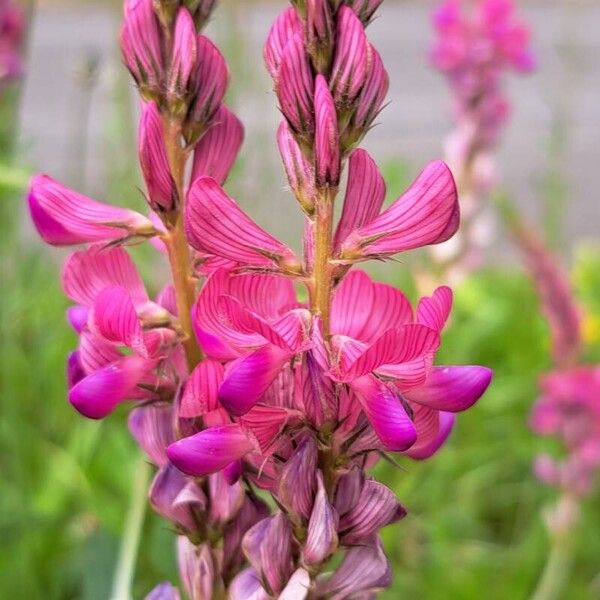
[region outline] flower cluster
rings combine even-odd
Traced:
[[[364,30],[382,1],[295,0],[273,25],[263,52],[283,116],[276,138],[290,186],[305,216],[304,251],[301,257],[254,222],[222,188],[242,142],[242,125],[222,103],[228,72],[218,49],[198,32],[214,3],[127,0],[121,39],[123,56],[143,99],[139,136],[139,156],[150,211],[147,215],[92,200],[41,174],[32,180],[29,196],[30,214],[43,240],[53,245],[84,245],[68,258],[63,274],[64,291],[75,303],[67,315],[80,340],[68,363],[69,402],[88,418],[104,418],[125,400],[137,402],[129,420],[131,433],[158,469],[150,491],[150,502],[179,532],[178,553],[183,584],[192,600],[222,597],[226,592],[232,600],[255,598],[349,598],[372,594],[390,584],[391,573],[377,531],[407,514],[391,491],[365,473],[387,452],[400,452],[416,460],[431,457],[447,439],[458,413],[476,402],[490,383],[491,370],[478,366],[432,366],[453,301],[450,288],[440,287],[414,307],[397,288],[373,281],[354,264],[445,241],[457,231],[459,217],[456,185],[448,167],[440,161],[429,164],[405,193],[384,210],[385,183],[372,157],[357,146],[382,108],[389,78]],[[148,239],[169,261],[173,281],[151,299],[124,246]],[[177,589],[162,583],[149,598],[178,598]],[[345,555],[333,573],[322,573],[328,561],[340,549]],[[335,199],[342,184],[345,188],[341,217],[334,223]],[[270,492],[278,510],[270,512],[256,490]]]
[[[24,19],[22,9],[9,0],[2,0],[0,3],[0,88],[22,75],[23,68],[20,47],[23,41],[24,23]]]
[[[493,153],[498,137],[510,114],[510,103],[503,89],[503,76],[508,69],[521,73],[532,72],[535,62],[529,44],[530,33],[526,24],[515,17],[515,9],[512,0],[445,0],[432,16],[437,38],[430,55],[432,64],[446,77],[453,95],[455,127],[446,142],[446,158],[456,176],[461,197],[461,208],[463,215],[461,238],[444,247],[442,254],[449,263],[461,261],[470,267],[478,260],[475,254],[480,242],[476,222],[482,209],[482,200],[495,183]]]

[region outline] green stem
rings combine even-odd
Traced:
[[[563,591],[569,577],[573,556],[573,546],[572,529],[577,520],[576,516],[578,508],[577,500],[569,496],[564,496],[559,500],[558,508],[562,507],[573,515],[573,520],[561,528],[556,528],[554,531],[550,530],[551,540],[551,548],[544,569],[537,586],[529,600],[557,600],[563,597]]]
[[[125,523],[113,585],[111,600],[133,600],[131,591],[143,523],[145,514],[147,490],[150,476],[150,465],[144,460],[140,458],[137,464],[129,508]]]

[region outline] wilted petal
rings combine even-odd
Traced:
[[[69,392],[69,401],[81,414],[92,419],[100,419],[112,412],[120,402],[139,398],[145,395],[137,386],[154,367],[155,363],[136,356],[128,356],[89,375],[77,383]]]
[[[188,193],[185,218],[187,236],[191,245],[198,250],[212,253],[237,262],[258,267],[272,268],[277,267],[294,272],[299,272],[300,266],[292,251],[261,228],[244,213],[234,201],[222,189],[215,180],[209,177],[199,177],[192,185]]]
[[[263,588],[256,570],[252,568],[247,568],[236,576],[231,583],[228,590],[229,596],[229,600],[269,600],[270,596]]]
[[[272,78],[276,80],[283,53],[289,41],[297,34],[302,35],[303,25],[296,9],[291,7],[281,13],[271,27],[264,49],[264,60],[267,68]]]
[[[308,526],[306,539],[302,551],[302,559],[306,565],[318,565],[327,559],[336,550],[338,542],[337,529],[338,517],[336,512],[329,502],[323,482],[322,474],[319,470],[317,473],[317,490]]]
[[[180,536],[177,541],[177,553],[180,576],[190,600],[201,600],[213,598],[213,593],[218,566],[215,565],[211,549],[209,545],[205,543],[198,546],[193,545],[186,537]]]
[[[210,176],[222,186],[226,179],[236,158],[244,138],[244,131],[242,123],[229,109],[222,105],[215,114],[212,125],[195,146],[193,160],[191,182],[202,176]]]
[[[155,587],[147,596],[146,594],[145,600],[180,600],[180,595],[177,589],[168,582],[164,582]]]
[[[77,303],[90,307],[105,288],[112,286],[119,286],[127,290],[135,304],[142,304],[148,301],[148,297],[134,262],[123,248],[102,248],[95,246],[86,250],[75,252],[70,255],[65,263],[62,275],[64,293]]]
[[[366,541],[383,527],[401,519],[406,515],[406,511],[397,500],[395,494],[383,484],[372,480],[366,480],[364,484],[357,502],[340,520],[339,529],[341,538],[344,544],[354,544]]]
[[[451,289],[446,286],[441,286],[435,290],[431,297],[424,297],[420,299],[417,309],[417,314],[416,318],[417,322],[427,326],[437,331],[441,331],[446,323],[452,307],[453,299],[453,294]]]
[[[308,436],[305,440],[301,442],[283,468],[279,480],[279,486],[277,497],[280,503],[293,515],[308,520],[311,513],[316,487],[317,449],[313,436]]]
[[[311,582],[309,573],[305,569],[299,568],[293,573],[286,586],[278,596],[278,600],[303,600],[307,597],[310,587]]]
[[[275,86],[281,110],[293,131],[302,135],[312,136],[315,127],[313,98],[314,94],[314,83],[308,56],[306,52],[302,34],[295,33],[285,47],[275,82]]]
[[[210,359],[206,359],[199,363],[192,372],[186,384],[181,399],[179,410],[179,416],[185,418],[192,418],[200,416],[217,409],[219,407],[218,398],[218,390],[223,378],[224,368],[220,362]]]
[[[359,148],[350,155],[348,163],[348,178],[342,213],[335,234],[334,246],[337,250],[342,241],[355,229],[359,228],[373,220],[380,212],[386,193],[386,187],[385,182],[375,162],[365,150]]]
[[[350,597],[357,597],[362,592],[375,592],[385,588],[391,583],[391,571],[389,563],[382,548],[379,539],[372,545],[364,545],[352,547],[347,551],[341,564],[329,579],[319,582],[317,590],[319,597],[326,597],[331,600],[344,600]]]
[[[178,199],[176,187],[169,166],[164,139],[163,127],[159,110],[154,102],[150,102],[143,105],[138,135],[138,152],[140,165],[146,185],[150,207],[156,212],[171,211],[176,207]]]
[[[370,376],[366,376],[355,380],[350,384],[357,396],[369,421],[383,444],[388,450],[400,452],[410,447],[417,440],[417,433],[416,428],[397,395],[392,392],[385,384]]]
[[[292,535],[290,523],[281,512],[267,518],[253,526],[245,535],[242,545],[243,551],[251,565],[259,572],[271,591],[276,594],[282,590],[290,577],[292,569]]]
[[[65,246],[84,243],[125,241],[129,238],[138,236],[150,237],[156,234],[155,228],[147,218],[137,212],[98,202],[74,191],[45,175],[36,175],[31,179],[28,197],[29,208],[32,220],[43,240],[52,245]]]
[[[129,415],[128,422],[128,427],[131,434],[136,441],[155,465],[161,466],[167,463],[166,447],[175,441],[173,418],[173,408],[169,405],[149,405],[135,408]]]
[[[459,412],[467,409],[475,403],[485,392],[491,381],[493,373],[491,369],[480,366],[445,366],[443,367],[433,367],[429,372],[424,384],[406,392],[406,397],[410,400],[437,410],[452,412]]]
[[[340,145],[337,121],[337,116],[331,93],[324,77],[320,74],[316,77],[314,100],[315,124],[315,140],[314,144],[315,160],[315,168],[317,184],[322,187],[327,186],[336,187],[339,182],[341,165],[340,160]]]
[[[436,411],[427,407],[417,405],[413,407],[414,413],[415,425],[417,429],[417,439],[414,445],[405,452],[409,456],[414,459],[422,460],[430,457],[438,451],[450,434],[453,428],[456,417],[454,413],[442,412]]]
[[[194,509],[203,510],[206,504],[206,499],[202,491],[195,485],[196,502],[176,503],[177,497],[188,484],[188,479],[177,469],[172,464],[167,463],[156,473],[149,491],[149,501],[155,511],[165,518],[189,532],[194,532],[198,526],[194,515]]]
[[[446,241],[456,232],[459,222],[459,208],[456,187],[452,174],[445,163],[438,161],[429,164],[407,191],[374,220],[351,233],[342,244],[341,259],[356,260],[388,256],[411,249]]]
[[[330,81],[333,95],[338,106],[343,106],[352,102],[358,95],[365,81],[368,62],[368,44],[363,25],[353,11],[345,6],[341,6],[337,14],[336,48]]]
[[[232,363],[229,367],[219,391],[219,399],[225,408],[234,415],[242,415],[249,411],[260,399],[275,379],[285,364],[291,358],[291,353],[269,343],[249,355]]]
[[[207,429],[189,437],[181,439],[168,446],[167,451],[167,456],[179,469],[188,474],[198,476],[204,476],[219,471],[232,462],[241,458],[250,451],[254,449],[254,445],[243,430],[238,424],[228,424]]]

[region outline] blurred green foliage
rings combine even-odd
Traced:
[[[127,433],[125,408],[101,423],[87,421],[76,415],[65,400],[64,358],[77,341],[63,317],[67,302],[60,291],[58,252],[44,248],[24,224],[22,171],[11,163],[10,131],[0,139],[0,253],[2,286],[0,360],[1,401],[0,438],[0,597],[14,599],[68,599],[105,600],[109,595],[139,452]],[[445,449],[430,461],[419,463],[404,461],[402,470],[382,463],[376,473],[395,489],[410,513],[406,520],[384,530],[384,540],[394,566],[394,585],[382,598],[409,598],[418,600],[525,599],[530,594],[543,567],[548,543],[539,511],[556,496],[553,490],[541,487],[531,475],[531,461],[537,451],[550,445],[533,437],[526,423],[540,373],[549,368],[547,327],[539,315],[535,293],[526,276],[514,265],[479,272],[458,287],[452,321],[445,334],[439,361],[447,364],[478,363],[495,368],[493,385],[477,407],[459,417],[457,427]],[[587,600],[600,597],[600,513],[597,495],[588,502],[575,542],[576,557],[565,598]],[[134,598],[140,598],[160,580],[177,581],[172,534],[157,516],[146,514],[134,581]],[[586,325],[592,345],[588,359],[600,360],[600,261],[598,249],[588,245],[578,252],[573,272],[576,286],[586,311]],[[140,200],[135,188],[135,172],[127,115],[117,114],[111,126],[114,146],[110,194],[132,205]],[[156,292],[161,270],[148,269],[152,250],[135,249],[151,289]],[[391,190],[402,188],[408,168],[392,163],[386,167]],[[413,295],[407,268],[401,264],[385,271]]]

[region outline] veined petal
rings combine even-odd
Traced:
[[[493,373],[491,369],[480,366],[442,366],[432,368],[429,372],[427,379],[423,385],[407,391],[405,395],[409,400],[437,410],[452,412],[458,412],[468,409],[481,397],[488,387],[491,381]]]
[[[91,306],[99,294],[106,288],[112,286],[120,286],[127,290],[135,304],[143,304],[149,300],[142,281],[132,260],[126,251],[121,248],[103,248],[94,246],[89,249],[72,253],[68,258],[63,268],[62,278],[64,291],[67,296],[76,302],[85,306]]]
[[[195,25],[191,14],[185,7],[181,7],[177,12],[175,19],[168,83],[167,98],[174,103],[184,101],[189,93],[188,84],[197,60],[197,37]]]
[[[385,198],[386,192],[385,182],[375,162],[365,150],[359,149],[351,153],[348,163],[348,178],[342,213],[335,234],[334,248],[337,250],[344,239],[355,229],[359,228],[373,220],[379,214]]]
[[[416,359],[421,359],[430,355],[437,350],[440,342],[439,333],[425,326],[417,324],[408,324],[395,329],[388,330],[378,338],[352,363],[347,366],[345,372],[341,374],[344,381],[376,370],[380,370],[383,366],[394,367],[410,363]]]
[[[406,411],[397,395],[392,392],[386,385],[371,376],[367,376],[354,380],[349,385],[354,391],[368,419],[381,441],[388,450],[400,452],[410,447],[417,440],[417,432],[414,424]]]
[[[148,237],[154,236],[156,232],[150,221],[145,217],[137,212],[98,202],[68,188],[46,175],[35,175],[30,183],[28,200],[31,217],[40,235],[48,244],[61,246],[95,242],[105,242],[124,241],[131,237],[139,236]]]
[[[353,270],[344,278],[335,291],[332,304],[331,317],[331,331],[335,334],[342,334],[361,341],[371,342],[388,330],[412,322],[412,309],[409,301],[401,292],[392,286],[385,284],[373,282],[364,271]]]
[[[340,520],[339,528],[341,538],[345,544],[355,544],[369,540],[371,536],[385,526],[401,519],[407,514],[405,509],[401,506],[392,490],[377,481],[367,480],[364,484],[357,502]]]
[[[264,60],[267,68],[272,78],[276,80],[282,56],[289,41],[297,34],[302,35],[303,29],[303,24],[295,8],[291,7],[281,13],[271,27],[264,49]]]
[[[334,497],[334,505],[342,521],[345,515],[355,506],[359,499],[365,482],[365,475],[362,469],[355,465],[349,472],[338,479]]]
[[[312,136],[315,128],[314,105],[314,83],[309,60],[305,47],[304,38],[301,33],[294,33],[286,45],[280,63],[275,83],[275,87],[281,110],[293,131],[298,134]]]
[[[195,146],[193,160],[191,182],[202,176],[210,176],[222,186],[236,158],[244,138],[244,129],[240,120],[226,107],[222,105],[215,115],[212,125]]]
[[[427,326],[439,332],[443,329],[451,310],[453,301],[453,294],[451,289],[446,286],[441,286],[435,290],[431,297],[425,297],[421,298],[418,305],[416,318],[417,322]]]
[[[308,526],[306,540],[302,549],[302,560],[307,565],[317,565],[324,561],[335,552],[338,542],[337,529],[338,521],[338,517],[336,512],[329,502],[323,482],[322,474],[319,470],[317,473],[317,490]]]
[[[244,537],[242,545],[243,551],[251,565],[260,573],[270,589],[276,594],[284,588],[292,572],[292,534],[290,521],[279,511],[274,515],[262,520],[251,528]]]
[[[119,403],[125,400],[138,398],[146,396],[137,386],[154,367],[155,363],[136,356],[128,356],[89,375],[77,383],[69,392],[69,401],[81,414],[92,419],[100,419],[111,413]]]
[[[443,162],[437,161],[429,164],[413,183],[407,191],[383,212],[369,223],[354,231],[341,244],[341,258],[349,261],[388,256],[411,249],[445,241],[454,235],[459,225],[459,208],[456,187],[451,171]]]
[[[198,250],[209,252],[240,263],[265,268],[279,268],[293,272],[299,272],[300,266],[292,251],[261,228],[244,213],[234,201],[222,189],[215,180],[209,177],[199,177],[192,185],[188,193],[185,218],[186,234],[191,245]]]
[[[215,360],[205,359],[196,366],[190,375],[182,395],[178,413],[180,417],[187,418],[192,418],[200,416],[219,408],[218,395],[218,391],[223,379],[224,372],[224,368],[221,363]]]
[[[336,187],[339,182],[341,166],[340,157],[340,144],[336,111],[333,99],[326,80],[320,73],[316,78],[314,97],[315,131],[314,151],[315,155],[315,171],[317,183],[320,187],[327,186]]]
[[[264,589],[261,584],[259,575],[254,568],[247,568],[239,573],[232,581],[228,590],[229,596],[229,600],[268,600],[271,598]]]
[[[291,357],[291,353],[271,344],[267,344],[249,355],[232,363],[226,372],[224,381],[219,391],[219,399],[225,408],[234,415],[242,415],[249,411],[260,399],[277,376],[285,364]]]
[[[444,443],[452,431],[456,418],[454,413],[443,412],[419,405],[413,405],[415,424],[417,431],[417,439],[414,445],[404,452],[413,459],[422,460],[431,457]]]
[[[180,536],[177,541],[177,560],[179,568],[180,578],[184,585],[188,598],[193,599],[206,599],[213,598],[213,591],[217,566],[215,563],[209,543],[204,543],[198,546],[192,544],[187,537]]]
[[[86,329],[80,334],[79,345],[79,355],[80,363],[84,371],[88,375],[106,366],[111,363],[118,362],[123,356],[113,344],[108,342]]]
[[[267,454],[270,447],[271,447],[285,427],[291,418],[302,416],[294,411],[284,408],[270,406],[256,405],[241,417],[239,421],[243,428],[251,433],[257,441],[263,454]]]
[[[215,525],[227,523],[234,519],[241,508],[244,501],[245,495],[244,489],[240,483],[229,484],[222,472],[218,472],[209,476],[208,481],[210,505],[209,518],[210,522]]]
[[[192,436],[180,439],[167,447],[167,456],[176,467],[185,473],[196,476],[204,476],[219,471],[232,462],[241,458],[250,451],[254,449],[254,445],[239,424],[229,424],[206,429]]]
[[[369,63],[369,67],[364,85],[357,100],[357,107],[354,120],[358,127],[368,129],[381,110],[389,88],[389,77],[379,53],[371,44],[369,44],[368,55],[370,58]]]
[[[362,592],[364,597],[367,592],[376,592],[388,586],[391,582],[391,569],[380,542],[377,538],[372,545],[366,545],[354,546],[347,550],[341,563],[332,576],[319,582],[317,589],[318,597],[325,597],[331,600],[343,600],[349,597],[356,596]]]
[[[167,446],[175,441],[173,410],[171,405],[149,405],[135,408],[129,415],[128,422],[129,431],[140,447],[155,465],[162,466],[168,462],[166,451]]]

